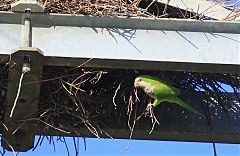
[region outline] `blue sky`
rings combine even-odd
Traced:
[[[87,145],[87,149],[85,152],[84,146],[84,142],[82,138],[79,138],[79,156],[122,156],[147,156],[145,155],[152,156],[213,156],[213,149],[211,143],[197,143],[183,142],[161,141],[150,141],[136,140],[132,140],[128,152],[126,149],[128,145],[129,140],[118,139],[112,140],[114,139],[99,139],[87,138],[86,141]],[[48,144],[47,140],[44,140],[44,143],[34,151],[30,151],[25,153],[19,153],[19,156],[44,156],[67,156],[67,152],[64,143],[60,142],[56,144],[56,153],[53,149],[53,146]],[[236,144],[217,144],[217,150],[218,156],[240,156],[240,145]],[[70,153],[71,156],[75,156],[74,148],[72,138],[67,138],[66,141],[67,141]],[[7,152],[6,156],[13,156],[12,152]]]

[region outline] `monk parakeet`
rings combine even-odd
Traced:
[[[153,106],[154,107],[158,106],[160,103],[165,101],[168,102],[177,104],[182,107],[198,115],[203,116],[203,114],[199,112],[186,103],[181,100],[178,96],[180,95],[180,89],[173,86],[171,82],[167,82],[166,80],[162,80],[151,76],[146,75],[142,75],[135,78],[134,86],[137,88],[140,88],[144,90],[144,92],[152,98],[154,99]]]

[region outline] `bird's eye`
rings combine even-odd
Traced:
[[[142,79],[139,79],[139,81],[142,81]]]

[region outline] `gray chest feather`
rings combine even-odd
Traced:
[[[146,87],[145,89],[144,87],[144,92],[149,96],[152,98],[156,99],[157,98],[155,94],[154,96],[153,90],[154,89],[150,87]]]

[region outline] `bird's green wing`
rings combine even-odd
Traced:
[[[156,86],[155,84],[153,88],[153,92],[157,97],[161,98],[163,95],[163,97],[168,96],[174,96],[172,95],[177,96],[180,94],[180,89],[174,87],[170,85],[159,82]]]
[[[165,84],[169,86],[173,86],[175,83],[169,80],[161,78],[160,80],[159,78],[147,75],[143,75],[139,76],[139,77],[143,78],[144,81],[154,84],[158,84],[159,82]]]

